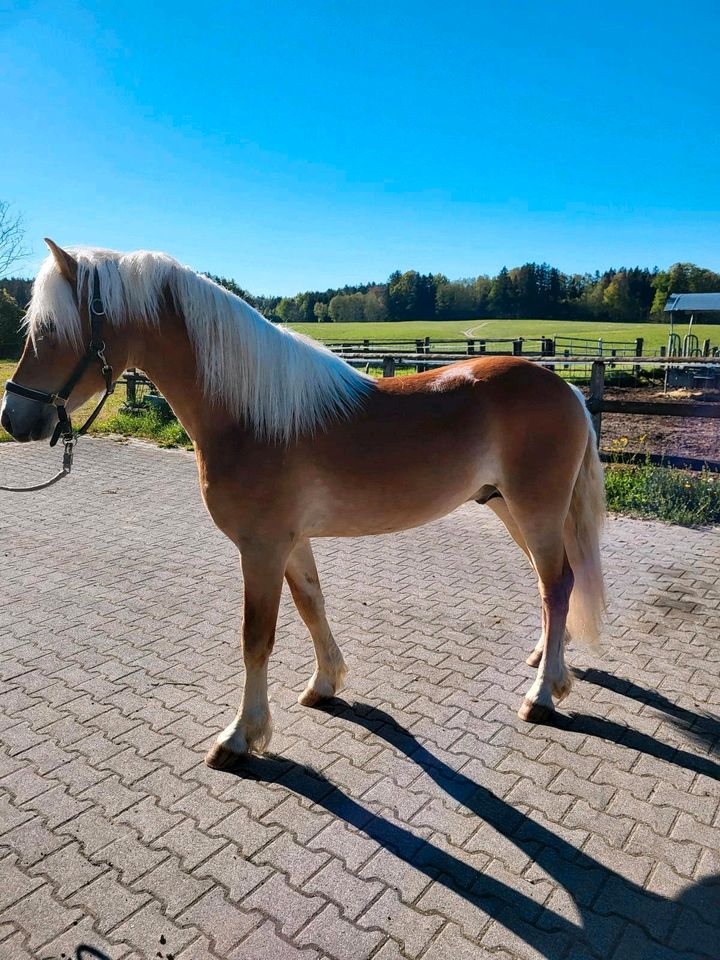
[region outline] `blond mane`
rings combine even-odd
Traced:
[[[360,406],[373,387],[373,380],[357,371],[314,340],[268,321],[244,300],[164,253],[141,251],[125,254],[96,248],[68,248],[78,262],[77,299],[89,296],[94,268],[98,271],[100,290],[110,324],[118,326],[132,322],[158,325],[167,293],[184,321],[196,354],[201,385],[208,399],[227,408],[238,420],[249,423],[259,437],[285,441],[321,428],[334,419],[347,417]],[[41,264],[24,324],[33,340],[46,328],[52,327],[60,339],[82,350],[82,328],[75,297],[69,284],[61,275],[52,255]]]

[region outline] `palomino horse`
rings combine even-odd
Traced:
[[[265,749],[271,736],[267,673],[284,577],[315,645],[316,669],[299,700],[307,706],[334,695],[344,682],[345,663],[328,624],[311,545],[312,537],[380,535],[413,527],[441,517],[469,500],[485,504],[500,517],[537,572],[542,606],[542,637],[527,661],[539,670],[518,711],[530,723],[545,720],[569,691],[572,677],[563,660],[566,639],[595,642],[605,606],[598,540],[604,512],[603,475],[583,399],[552,371],[515,357],[472,359],[418,375],[373,381],[313,341],[268,322],[247,303],[165,255],[143,251],[125,255],[100,249],[63,250],[48,240],[51,253],[39,272],[27,315],[28,341],[2,406],[1,423],[19,441],[45,439],[54,431],[57,397],[69,393],[68,412],[102,389],[101,364],[77,362],[86,346],[118,371],[139,366],[157,384],[195,444],[202,495],[214,522],[240,550],[244,585],[242,644],[246,674],[241,706],[233,722],[221,733],[205,759],[211,767],[229,766],[237,755]],[[98,313],[103,319],[104,354],[96,342]]]

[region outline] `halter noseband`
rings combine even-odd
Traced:
[[[114,390],[112,375],[113,371],[105,356],[105,343],[102,337],[103,318],[107,315],[101,296],[98,270],[94,268],[93,293],[88,305],[91,331],[90,341],[85,354],[79,361],[65,385],[55,394],[23,386],[11,380],[7,381],[5,388],[7,392],[44,404],[53,405],[56,409],[58,420],[50,441],[50,447],[55,446],[61,436],[66,446],[71,445],[88,430],[100,412],[108,397]],[[73,430],[71,420],[65,405],[71,393],[89,366],[95,359],[100,363],[105,383],[105,392],[96,407],[85,422],[77,431]]]

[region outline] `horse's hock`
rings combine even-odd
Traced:
[[[718,744],[720,589],[720,534],[623,519],[611,519],[604,552],[612,611],[602,658],[571,650],[577,680],[556,725],[531,727],[516,719],[515,708],[532,672],[522,661],[539,628],[532,576],[490,510],[471,504],[433,525],[389,538],[316,542],[330,620],[349,666],[347,689],[324,710],[309,710],[295,701],[313,667],[312,643],[285,593],[270,675],[275,725],[272,756],[248,760],[232,774],[207,769],[202,756],[233,712],[242,665],[238,641],[240,590],[235,549],[213,526],[199,499],[192,455],[135,444],[83,441],[71,479],[32,498],[0,494],[3,606],[2,893],[0,959],[105,955],[112,958],[380,958],[675,958],[716,956],[720,932]],[[53,452],[0,444],[0,475],[19,483],[48,474]]]

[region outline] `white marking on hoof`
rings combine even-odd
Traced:
[[[222,758],[228,755],[240,757],[249,753],[261,754],[268,748],[272,735],[272,724],[269,712],[264,712],[254,716],[247,716],[237,719],[221,732],[216,741],[217,754]],[[215,748],[206,756],[206,761],[210,758]]]
[[[342,689],[347,671],[346,665],[342,662],[331,675],[316,670],[306,688],[298,698],[299,704],[307,706],[313,706],[322,701],[333,697]]]

